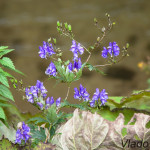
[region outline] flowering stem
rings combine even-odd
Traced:
[[[85,63],[87,63],[89,60],[91,56],[91,53],[90,53]]]
[[[101,67],[111,65],[113,64],[106,64],[104,65],[96,65],[92,67]]]
[[[49,136],[49,134],[47,134],[45,142],[46,144]],[[48,131],[50,132],[52,126],[51,123]]]
[[[67,94],[65,100],[67,100],[69,94],[70,88],[71,83],[69,83]]]

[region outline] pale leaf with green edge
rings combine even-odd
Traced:
[[[4,111],[2,107],[0,107],[0,118],[5,120],[6,118]]]
[[[4,76],[4,74],[0,73],[0,82],[7,87],[9,87],[9,85],[7,77]]]
[[[0,124],[1,122],[2,126],[0,126],[0,131],[1,135],[0,139],[1,141],[3,134],[4,136],[4,137],[9,139],[9,141],[12,141],[10,142],[15,143],[16,135],[16,131],[13,127],[9,126],[9,128],[4,125],[6,124],[2,124],[4,123],[0,121]]]
[[[14,101],[14,99],[9,89],[3,85],[0,85],[0,95],[13,101]]]

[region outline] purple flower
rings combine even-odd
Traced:
[[[26,141],[32,136],[28,135],[30,134],[30,128],[23,122],[22,122],[20,127],[19,128],[16,132],[16,139],[15,143],[17,143],[21,144],[21,141],[24,140],[26,144]]]
[[[59,107],[61,102],[61,98],[59,97],[56,101],[56,107]]]
[[[73,61],[74,59],[74,62],[77,58],[78,60],[78,54],[79,52],[81,56],[84,52],[83,46],[82,48],[79,42],[78,45],[76,44],[75,40],[72,41],[72,45],[70,51],[72,51],[74,55]]]
[[[120,49],[116,43],[117,42],[110,42],[108,47],[106,48],[107,47],[103,47],[102,56],[102,57],[107,58],[108,57],[108,53],[112,56],[110,57],[117,56],[118,56],[120,52]]]
[[[108,57],[107,54],[108,56],[108,51],[105,46],[104,48],[103,46],[102,56],[103,58],[107,58]]]
[[[94,100],[94,101],[99,99],[100,97],[100,93],[98,88],[96,88],[96,91],[93,96],[92,100]]]
[[[72,72],[72,68],[73,66],[71,62],[70,62],[68,66],[69,73],[70,72]]]
[[[42,58],[46,58],[47,55],[50,56],[54,54],[55,54],[52,44],[50,44],[47,42],[43,41],[43,47],[41,46],[39,47],[40,51],[39,52],[39,56]]]
[[[105,92],[105,89],[104,89],[100,92],[98,88],[96,88],[96,91],[93,96],[92,101],[98,101],[100,98],[101,102],[101,105],[105,105],[106,101],[107,103],[108,95],[106,94],[109,94]]]
[[[80,83],[80,91],[76,88],[74,88],[75,92],[74,94],[74,98],[77,99],[81,100],[81,97],[84,101],[88,101],[89,100],[89,96],[90,96],[88,92],[86,91],[86,87],[85,89]]]
[[[46,108],[45,106],[46,109],[52,105],[53,103],[54,105],[54,99],[55,98],[51,97],[51,101],[49,96],[46,100]]]
[[[68,66],[67,65],[69,72],[72,72],[74,70],[78,71],[82,66],[81,58],[79,58],[77,63],[77,61],[74,61],[74,65],[70,62]]]
[[[116,43],[117,42],[110,42],[108,47],[108,51],[111,55],[111,58],[114,54],[114,56],[118,56],[119,55],[119,51],[120,49]]]
[[[105,89],[103,89],[100,94],[101,104],[101,105],[105,105],[106,101],[107,103],[108,95],[107,94],[109,93],[105,92]]]
[[[54,98],[52,96],[51,99],[49,103],[51,106],[54,102]]]
[[[39,102],[37,102],[37,105],[41,108],[39,109],[43,109],[43,104]]]
[[[77,63],[75,60],[73,70],[76,70],[74,69],[79,70],[80,69],[82,65],[81,58],[79,58]]]
[[[33,95],[33,96],[37,98],[38,96],[38,90],[36,86],[32,86],[30,87],[30,91]]]
[[[93,107],[95,106],[95,100],[93,100],[90,102],[90,106]]]
[[[56,68],[53,62],[52,61],[47,69],[46,68],[45,74],[48,75],[56,76],[57,72],[56,73]]]
[[[37,99],[40,93],[40,97],[41,95],[44,99],[47,95],[46,93],[47,91],[43,85],[43,82],[40,82],[38,79],[36,85],[37,86],[31,86],[30,88],[26,88],[25,91],[25,92],[28,102],[33,103],[34,103],[35,98],[34,100],[35,97]]]

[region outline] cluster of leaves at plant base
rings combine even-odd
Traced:
[[[47,141],[51,141],[52,137],[55,135],[55,131],[57,127],[57,126],[66,121],[66,118],[70,117],[71,114],[64,114],[60,112],[59,113],[58,115],[56,111],[56,107],[57,106],[53,105],[51,107],[46,110],[45,111],[43,115],[39,117],[33,117],[26,122],[30,124],[28,124],[31,129],[31,134],[33,141],[32,140],[32,145],[33,147],[39,143],[40,141],[45,143],[47,136],[49,140]],[[43,126],[44,123],[44,128]]]
[[[3,68],[7,68],[21,74],[23,74],[23,73],[16,69],[15,68],[15,67],[11,59],[7,57],[3,57],[4,55],[9,53],[10,52],[14,50],[12,49],[8,49],[8,47],[6,46],[0,46],[0,84],[1,82],[0,87],[0,120],[2,120],[4,122],[6,119],[5,113],[3,108],[6,107],[10,107],[11,105],[9,104],[9,100],[15,101],[14,100],[14,99],[11,92],[10,93],[9,87],[8,78],[15,78],[12,75],[7,72],[4,71]]]
[[[92,114],[91,112],[87,111],[80,111],[76,109],[73,114],[73,117],[70,119],[64,124],[59,128],[57,129],[56,133],[60,133],[62,134],[57,134],[53,137],[52,142],[52,144],[55,144],[57,150],[61,150],[80,149],[85,150],[89,149],[94,150],[118,150],[131,149],[135,150],[137,149],[135,141],[139,140],[143,142],[147,141],[149,144],[150,140],[150,129],[146,127],[150,120],[150,116],[140,113],[135,113],[134,115],[128,123],[127,125],[124,125],[124,116],[120,113],[114,122],[106,120],[105,119],[96,113]],[[129,143],[128,142],[127,139],[130,139],[131,142]],[[128,148],[128,144],[132,146]]]
[[[64,65],[62,65],[62,61],[60,59],[59,61],[55,61],[54,63],[56,67],[57,71],[57,75],[56,77],[52,77],[58,80],[58,82],[65,82],[70,83],[74,81],[79,80],[82,74],[83,65],[77,72],[69,72],[68,68],[66,67],[69,63],[69,60],[64,63]]]

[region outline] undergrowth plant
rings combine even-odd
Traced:
[[[8,49],[8,46],[0,46],[0,121],[1,121],[6,125],[8,126],[7,120],[7,116],[5,115],[5,111],[4,109],[11,106],[10,101],[14,101],[13,95],[12,94],[10,90],[8,89],[10,88],[9,83],[9,79],[12,80],[14,80],[16,82],[15,78],[9,73],[6,70],[5,72],[5,68],[10,69],[8,70],[12,70],[20,74],[24,74],[23,73],[16,69],[12,61],[9,57],[5,57],[3,56],[13,51],[13,49]]]
[[[103,75],[106,74],[100,70],[99,67],[111,66],[116,64],[129,55],[127,51],[129,47],[128,43],[121,48],[118,46],[117,42],[110,42],[108,46],[104,47],[99,53],[103,59],[107,60],[108,64],[91,64],[90,60],[92,53],[95,49],[100,47],[102,41],[111,30],[116,22],[112,22],[109,14],[106,14],[109,26],[101,28],[97,19],[95,17],[94,21],[95,25],[100,33],[96,39],[94,44],[86,47],[75,39],[75,36],[72,31],[72,27],[70,24],[57,21],[57,30],[60,35],[68,37],[72,43],[70,50],[73,55],[71,59],[62,59],[63,51],[55,45],[57,44],[56,38],[49,38],[47,42],[43,41],[43,46],[39,46],[39,56],[43,59],[51,58],[49,66],[45,70],[45,74],[51,79],[56,79],[56,84],[63,83],[68,85],[65,98],[61,98],[60,95],[56,98],[52,96],[48,96],[47,92],[48,92],[41,81],[37,80],[36,84],[31,86],[25,87],[22,81],[12,80],[14,88],[25,93],[24,99],[39,109],[42,112],[32,116],[30,115],[22,116],[16,130],[16,140],[9,140],[14,144],[9,146],[21,147],[28,149],[45,149],[47,148],[59,150],[82,149],[93,149],[97,150],[112,149],[125,149],[126,145],[123,141],[130,137],[132,139],[145,140],[143,143],[149,138],[148,133],[149,135],[149,117],[148,115],[150,111],[150,91],[148,90],[135,91],[128,97],[108,96],[107,90],[96,88],[95,92],[92,97],[91,95],[82,84],[74,88],[74,99],[80,100],[81,104],[70,104],[68,97],[72,83],[80,79],[82,75],[83,69],[87,69],[90,71],[95,71]],[[77,109],[72,113],[66,113],[61,110],[67,107]],[[81,60],[85,52],[89,55],[84,62]],[[143,125],[142,135],[139,134],[141,125]],[[147,118],[143,124],[138,120]],[[143,137],[144,133],[147,137]],[[118,142],[119,138],[122,142]],[[132,120],[137,119],[137,122]],[[131,124],[132,121],[136,124]],[[115,127],[117,123],[117,128]],[[112,144],[114,148],[111,147]]]

